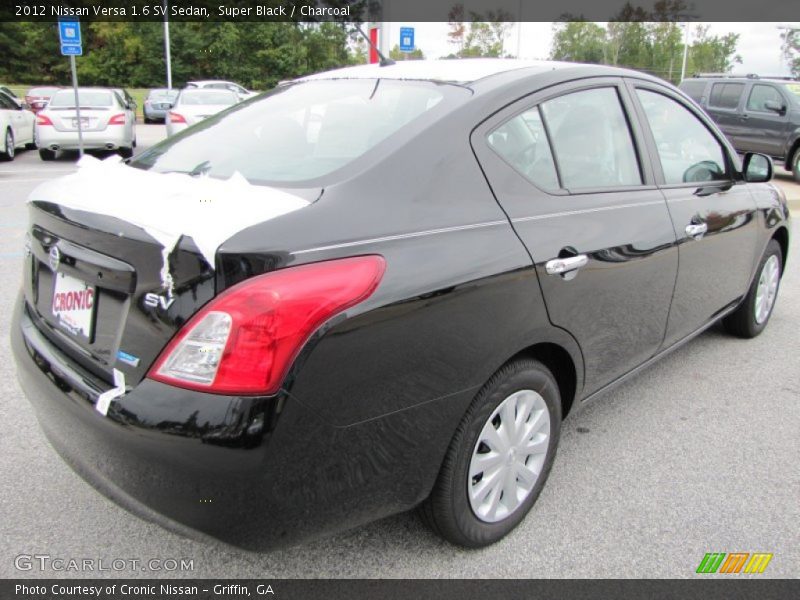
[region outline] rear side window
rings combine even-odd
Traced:
[[[719,142],[696,116],[681,104],[661,94],[638,88],[637,94],[644,110],[656,144],[666,183],[673,184],[725,179],[726,175],[724,152]]]
[[[571,93],[544,102],[541,106],[542,115],[549,131],[562,186],[568,189],[629,186],[642,184],[642,179],[630,130],[615,88],[598,88]]]
[[[767,109],[765,105],[767,102],[771,101],[779,105],[785,105],[784,99],[781,95],[774,87],[768,85],[758,84],[753,86],[748,99],[747,106],[747,111],[770,112],[774,112]]]
[[[717,108],[733,109],[737,108],[740,99],[744,89],[744,84],[740,83],[714,83],[712,87],[708,105]]]
[[[679,86],[681,90],[698,103],[700,103],[707,84],[706,81],[689,80],[685,80]]]
[[[490,133],[487,140],[490,147],[517,171],[541,188],[554,190],[559,188],[559,181],[550,147],[538,107],[534,107],[508,121]]]

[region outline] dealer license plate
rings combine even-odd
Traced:
[[[95,288],[80,280],[63,273],[57,272],[56,274],[52,307],[52,312],[59,325],[73,335],[89,340],[91,339],[96,295]]]

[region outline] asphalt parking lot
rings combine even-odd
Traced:
[[[669,578],[696,577],[695,570],[706,552],[766,552],[775,555],[763,575],[734,577],[800,577],[800,467],[800,269],[799,226],[795,217],[789,264],[770,325],[761,336],[749,342],[729,337],[716,327],[566,421],[552,475],[536,506],[519,528],[495,546],[475,552],[452,547],[427,531],[413,514],[400,515],[342,534],[269,554],[246,553],[223,545],[187,540],[134,517],[94,491],[62,462],[40,432],[34,414],[17,383],[9,346],[9,316],[20,283],[26,197],[40,182],[75,170],[73,157],[43,164],[35,152],[26,151],[12,163],[0,163],[0,313],[0,483],[0,577],[156,576],[234,578],[333,577],[377,578],[510,577],[548,577]],[[81,573],[15,569],[15,557],[22,554],[81,559],[192,559],[194,570],[181,572],[115,571]],[[163,137],[163,125],[137,126],[140,150]],[[782,171],[777,181],[800,202],[800,188]]]

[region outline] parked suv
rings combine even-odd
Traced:
[[[702,106],[717,123],[731,141],[738,152],[756,152],[766,154],[783,163],[786,169],[792,171],[795,180],[800,181],[800,80],[784,78],[762,78],[756,75],[732,76],[713,74],[701,74],[681,82],[680,88]]]

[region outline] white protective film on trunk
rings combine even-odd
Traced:
[[[168,258],[181,236],[191,237],[207,262],[213,269],[215,253],[224,241],[246,228],[307,206],[309,201],[271,187],[252,185],[238,173],[225,180],[177,173],[162,174],[133,168],[122,163],[118,156],[102,160],[86,155],[78,161],[78,172],[41,184],[30,195],[27,201],[48,201],[68,208],[115,217],[142,228],[162,246],[161,284],[172,294],[172,285]]]

